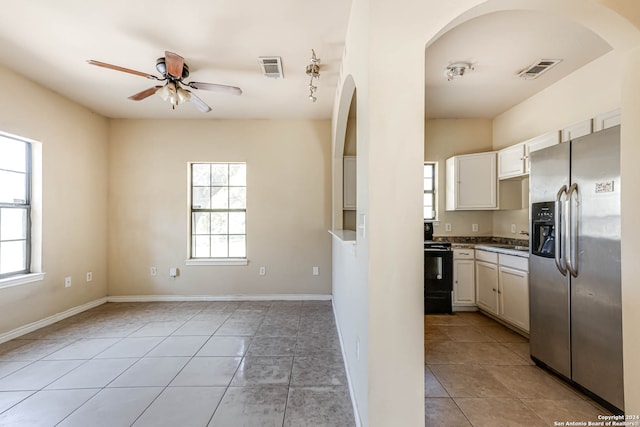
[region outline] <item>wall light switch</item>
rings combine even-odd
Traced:
[[[157,269],[154,265],[154,267],[150,267],[150,275],[153,276],[157,276]]]
[[[452,231],[452,225],[450,223],[446,223],[445,226],[445,231],[450,232]]]
[[[516,224],[511,224],[511,233],[514,233],[515,235],[516,231]]]
[[[259,275],[262,276],[266,275],[266,267],[262,266],[259,269]]]
[[[65,287],[67,288],[72,286],[72,280],[71,276],[67,276],[69,277],[65,277]]]
[[[315,276],[318,276],[319,274],[319,267],[315,266],[314,266],[312,270],[312,274]]]
[[[86,275],[86,280],[87,282],[91,282],[92,280],[92,272],[87,272]]]

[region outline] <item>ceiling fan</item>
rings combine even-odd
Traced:
[[[218,91],[238,95],[242,94],[242,90],[238,87],[218,84],[199,82],[186,82],[182,81],[189,76],[189,68],[185,62],[183,57],[172,52],[165,51],[165,57],[158,58],[156,62],[156,68],[162,76],[161,78],[154,75],[94,60],[87,60],[89,64],[141,76],[152,80],[163,81],[167,82],[163,85],[157,85],[130,96],[129,99],[139,101],[144,99],[154,94],[158,94],[162,99],[171,103],[173,110],[178,105],[185,102],[190,102],[202,112],[208,112],[212,110],[205,102],[188,89],[182,88],[185,86],[194,89],[199,89],[213,91]]]

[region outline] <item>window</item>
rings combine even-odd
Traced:
[[[246,163],[191,163],[190,168],[191,194],[190,221],[191,238],[190,247],[190,259],[246,259]]]
[[[436,220],[437,216],[436,195],[436,163],[426,162],[424,165],[424,184],[423,215],[425,220]]]
[[[31,236],[30,238],[31,196],[31,144],[20,139],[0,133],[0,279],[30,272]]]

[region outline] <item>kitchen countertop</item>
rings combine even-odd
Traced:
[[[524,246],[512,245],[508,245],[489,242],[485,243],[452,243],[452,249],[475,249],[517,256],[522,257],[529,258],[529,254],[528,250],[523,250],[515,249],[516,247],[521,248]]]
[[[528,248],[525,250],[515,249],[518,248],[522,248],[522,246],[508,245],[504,245],[488,243],[486,244],[478,244],[474,245],[475,249],[511,255],[522,257],[529,258],[529,253]]]

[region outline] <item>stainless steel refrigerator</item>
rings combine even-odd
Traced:
[[[620,125],[531,153],[530,185],[531,217],[530,290],[530,353],[535,362],[556,372],[620,410],[624,410],[622,345],[621,280],[620,245]]]

